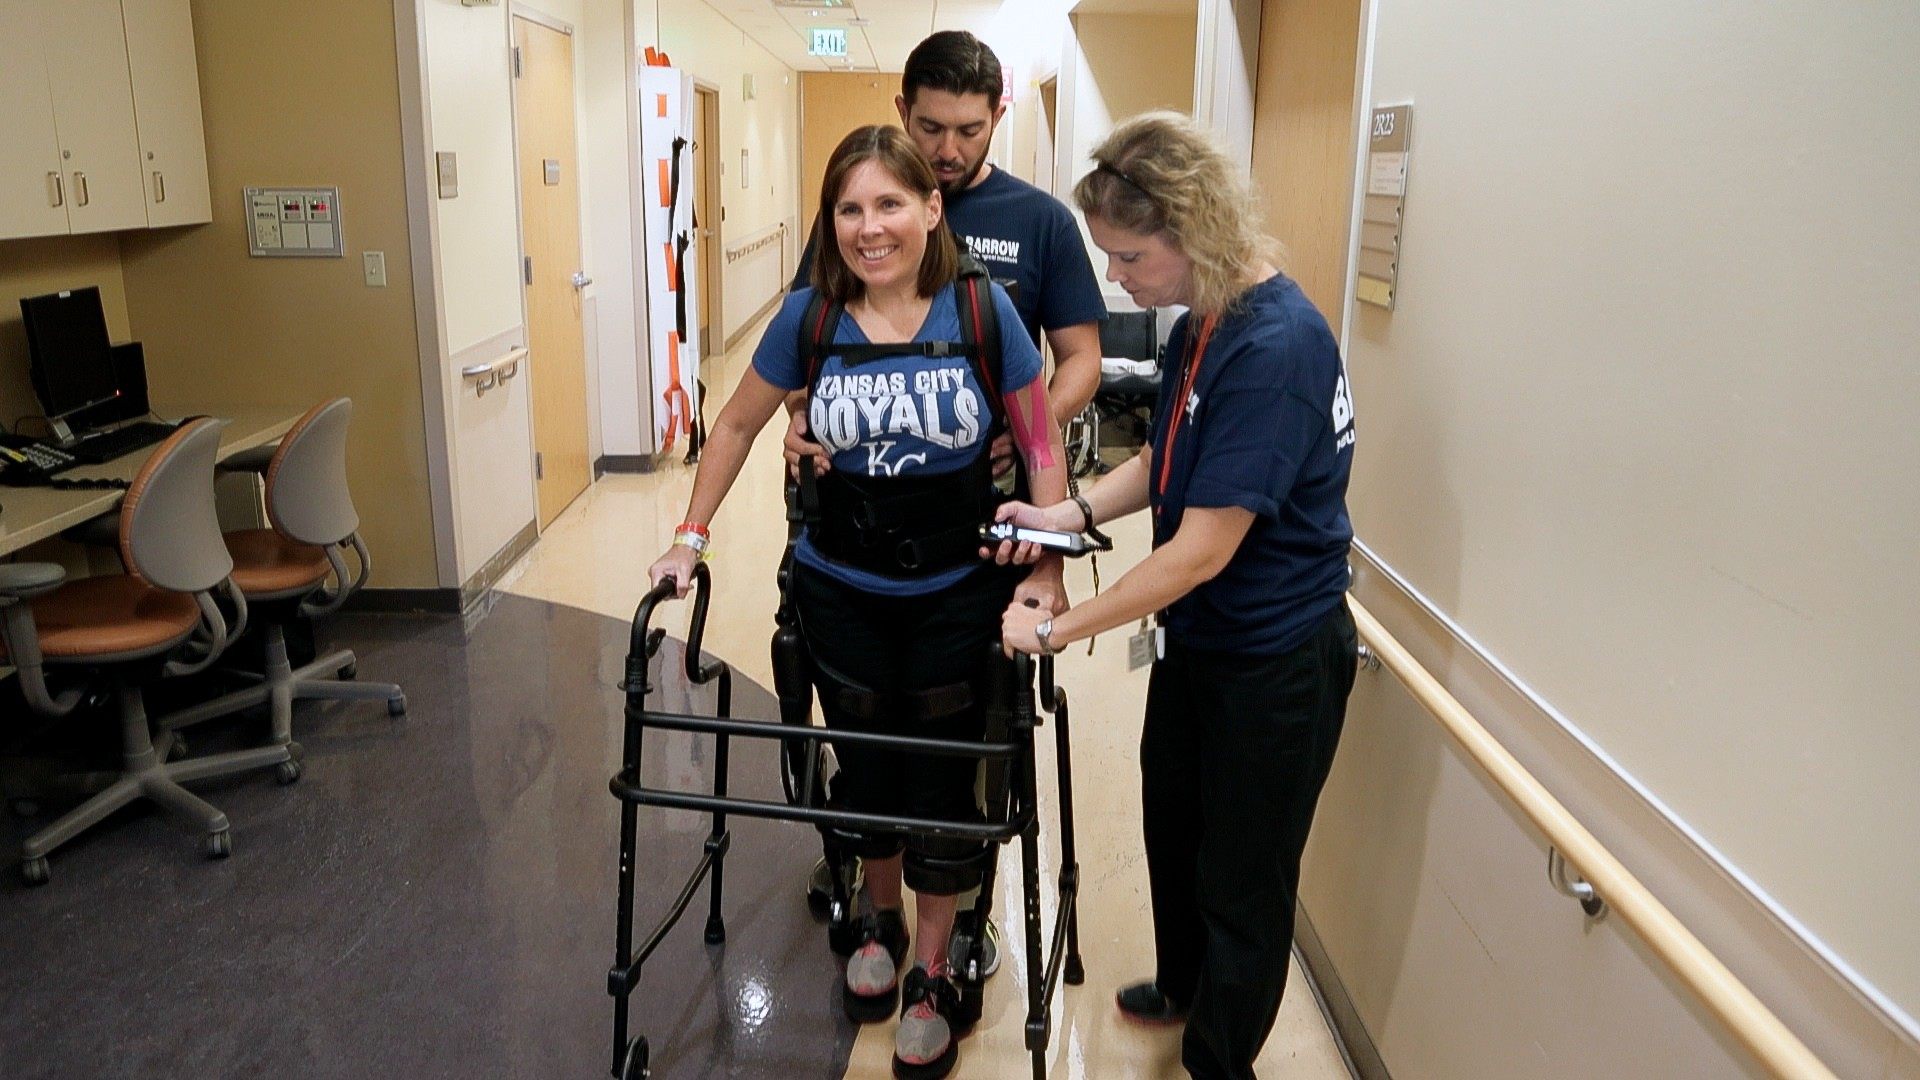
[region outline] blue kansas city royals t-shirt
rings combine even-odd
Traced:
[[[1324,319],[1291,279],[1278,275],[1248,290],[1239,306],[1220,319],[1202,360],[1193,394],[1176,403],[1200,324],[1190,315],[1182,316],[1170,338],[1152,436],[1151,498],[1155,547],[1173,538],[1187,508],[1242,507],[1256,517],[1234,558],[1221,573],[1169,607],[1165,622],[1171,641],[1198,649],[1273,656],[1299,646],[1344,599],[1352,531],[1345,503],[1354,442],[1352,401],[1335,340]],[[1186,410],[1176,434],[1165,495],[1158,490],[1174,409]]]
[[[848,366],[842,357],[829,354],[811,391],[808,433],[829,452],[833,469],[865,476],[936,475],[960,470],[986,451],[993,410],[966,357],[897,356]],[[808,366],[800,353],[801,321],[812,294],[811,288],[791,292],[769,325],[754,355],[753,369],[770,384],[788,392],[805,388]],[[818,552],[803,533],[796,547],[795,559],[863,591],[889,595],[923,595],[957,583],[978,567],[964,566],[917,578],[883,576],[834,562]],[[1041,373],[1041,360],[1035,345],[1020,331],[1018,318],[1006,293],[997,284],[990,289],[1000,326],[1002,393],[1025,390]],[[915,342],[962,340],[954,285],[937,292]],[[870,343],[851,313],[841,317],[834,342],[845,345]]]

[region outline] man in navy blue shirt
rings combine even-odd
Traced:
[[[995,53],[967,31],[941,31],[920,42],[907,59],[895,104],[907,133],[932,164],[943,195],[949,227],[1011,297],[1028,334],[1038,346],[1043,334],[1056,362],[1047,390],[1055,421],[1063,426],[1087,406],[1100,382],[1099,322],[1106,316],[1105,302],[1080,232],[1071,212],[1056,198],[985,161],[993,134],[1008,105],[1001,100],[1002,70]],[[805,440],[805,419],[797,396],[788,402],[795,419],[785,442],[789,462],[820,450]],[[818,227],[816,221],[791,286],[795,290],[809,285]],[[1003,440],[993,447],[997,461],[1010,462],[1011,445]]]

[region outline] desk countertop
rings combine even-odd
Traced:
[[[0,487],[0,556],[5,556],[114,509],[122,499],[122,490],[66,490],[44,487]],[[287,407],[259,406],[224,410],[219,419],[225,421],[219,452],[219,459],[277,441],[306,410]],[[103,464],[77,467],[60,475],[72,478],[112,478],[131,480],[153,448],[147,447]]]

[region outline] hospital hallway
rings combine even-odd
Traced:
[[[1124,632],[1104,634],[1090,656],[1079,646],[1057,659],[1057,682],[1071,697],[1082,946],[1087,975],[1084,986],[1062,987],[1055,1005],[1049,1076],[1064,1078],[1180,1078],[1178,1029],[1149,1029],[1123,1020],[1111,1000],[1114,990],[1151,974],[1153,957],[1144,855],[1140,835],[1137,751],[1147,671],[1127,672]],[[540,545],[501,583],[505,592],[627,619],[648,587],[645,568],[670,540],[691,491],[693,471],[675,463],[647,476],[604,476],[543,535]],[[704,649],[759,686],[772,687],[768,647],[777,595],[775,573],[785,541],[778,417],[758,438],[739,479],[714,522],[713,597]],[[1021,1043],[1027,987],[1021,932],[1018,843],[1002,848],[994,908],[1005,941],[1002,967],[988,982],[986,1010],[976,1033],[962,1041],[958,1078],[1026,1076],[1029,1058]],[[1276,1027],[1260,1060],[1261,1075],[1318,1080],[1350,1075],[1297,961]],[[810,826],[733,818],[735,834],[778,834],[785,856],[763,866],[730,856],[727,881],[732,903],[802,907],[801,886],[820,848]],[[771,976],[751,997],[752,1008],[775,1011],[798,1004],[852,1035],[856,1027],[838,1012],[835,988],[817,976],[832,965],[821,922],[778,945],[782,955],[813,954],[805,977],[749,957],[747,970]],[[1052,927],[1059,861],[1053,737],[1045,726],[1039,732],[1043,932]],[[740,1009],[739,989],[708,985],[714,974],[704,967],[693,982],[674,971],[648,969],[635,998],[664,994],[675,1010]],[[845,1075],[858,1078],[890,1076],[892,1022],[859,1026]],[[710,421],[750,360],[765,323],[746,334],[733,351],[709,363]],[[1114,527],[1115,551],[1100,560],[1102,581],[1112,582],[1148,549],[1144,515]],[[656,1077],[705,1075],[673,1065],[706,1050],[670,1032],[655,1032]],[[1091,565],[1079,559],[1067,567],[1070,597],[1092,595]],[[698,852],[698,834],[687,831],[662,848],[679,866]],[[682,636],[689,604],[669,604],[655,621]],[[674,933],[697,939],[700,920],[696,911]],[[839,1075],[807,1065],[796,1076]],[[650,926],[653,914],[643,905],[635,923]],[[718,1030],[752,1021],[736,1015]],[[715,953],[737,953],[743,946],[730,943]],[[642,819],[664,812],[642,807]],[[675,885],[683,871],[666,871]]]
[[[172,820],[140,807],[122,812],[56,858],[53,886],[35,889],[1,874],[0,1047],[36,1046],[41,1057],[0,1062],[8,1080],[85,1076],[516,1077],[605,1075],[612,1005],[604,984],[614,945],[617,804],[606,786],[619,761],[622,658],[645,573],[683,511],[693,472],[676,462],[649,476],[606,476],[561,517],[493,595],[467,615],[353,614],[332,621],[322,645],[356,649],[362,679],[402,682],[411,706],[403,719],[351,702],[301,706],[296,728],[306,764],[300,782],[282,787],[259,775],[200,786],[234,820],[235,857],[209,863],[191,853]],[[820,844],[812,827],[734,817],[726,874],[727,944],[702,944],[703,896],[646,968],[633,997],[636,1032],[649,1034],[658,1079],[887,1077],[894,1024],[854,1025],[839,1008],[840,966],[801,891]],[[1111,994],[1152,969],[1134,761],[1145,672],[1124,672],[1125,645],[1109,634],[1093,655],[1062,656],[1058,681],[1072,693],[1085,985],[1061,988],[1048,1074],[1062,1079],[1179,1077],[1177,1035],[1121,1022]],[[713,530],[718,548],[705,653],[736,666],[735,716],[775,719],[767,657],[783,528],[778,433],[770,424]],[[1002,853],[996,913],[1010,944],[954,1076],[983,1079],[1027,1074],[1021,1031],[1026,1007],[1016,848]],[[705,817],[641,808],[636,931],[653,926],[700,854]],[[1261,1074],[1316,1079],[1349,1075],[1310,991],[1294,979]],[[648,781],[695,791],[711,785],[711,738],[656,733],[648,738]],[[1050,929],[1058,857],[1050,730],[1041,729],[1043,920]],[[676,640],[656,659],[656,706],[703,714],[716,708],[711,688],[687,688]],[[780,798],[774,755],[736,739],[731,773],[735,795]],[[705,368],[711,386],[731,387],[759,331]],[[13,847],[58,803],[0,817],[0,846]],[[241,720],[193,736],[196,747],[223,749],[254,730]],[[1102,561],[1106,581],[1145,545],[1136,525],[1115,530],[1122,558]],[[692,604],[677,603],[656,619],[679,639]],[[1091,589],[1085,565],[1068,576],[1075,596]]]

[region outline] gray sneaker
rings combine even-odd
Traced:
[[[903,982],[901,1019],[896,1032],[896,1050],[893,1061],[893,1073],[897,1080],[940,1080],[951,1072],[958,1060],[957,1039],[965,1032],[955,1032],[951,1020],[960,1003],[960,993],[951,983],[946,966],[942,964],[937,974],[931,974],[924,968],[915,966]]]
[[[894,1011],[899,966],[909,947],[909,934],[900,909],[879,910],[862,918],[858,925],[858,943],[848,960],[845,974],[843,1004],[845,1013],[858,1024],[886,1020]]]

